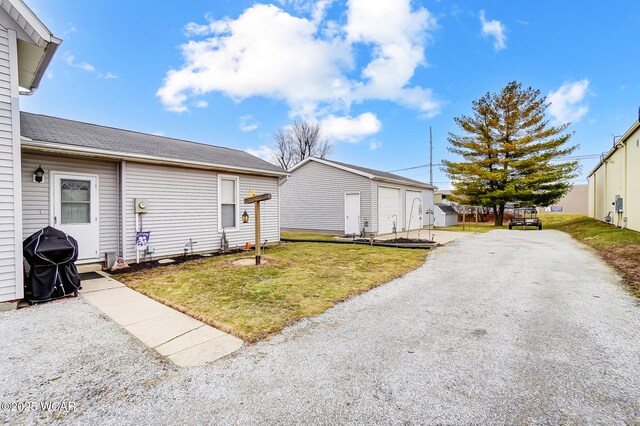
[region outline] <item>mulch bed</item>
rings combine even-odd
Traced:
[[[169,266],[173,266],[192,261],[204,259],[210,257],[217,257],[232,254],[236,254],[244,252],[246,250],[238,249],[231,249],[224,253],[220,252],[216,252],[212,253],[208,256],[204,256],[200,254],[188,255],[181,255],[171,258],[175,262],[162,264],[157,262],[159,260],[146,261],[142,261],[139,263],[130,264],[128,268],[109,271],[110,275],[115,275],[136,272],[143,270],[148,270],[154,268]]]
[[[414,239],[401,237],[399,238],[392,239],[386,240],[375,240],[387,243],[428,243],[432,242],[431,240],[423,239]]]

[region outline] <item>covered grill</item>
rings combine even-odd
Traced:
[[[25,281],[25,298],[32,302],[39,302],[72,295],[77,296],[77,291],[81,288],[79,275],[75,264],[78,254],[78,244],[74,238],[59,230],[52,227],[46,227],[27,238],[23,243],[23,250],[24,258],[29,266]]]

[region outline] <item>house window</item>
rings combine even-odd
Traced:
[[[90,223],[91,193],[91,182],[83,180],[61,179],[60,183],[61,187],[61,224],[77,224]]]
[[[218,181],[219,185],[219,206],[220,216],[219,218],[220,230],[236,230],[238,226],[238,177],[228,176],[220,176]]]

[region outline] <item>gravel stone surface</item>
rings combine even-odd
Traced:
[[[0,401],[72,400],[76,405],[76,412],[0,412],[0,421],[30,424],[58,421],[70,424],[375,424],[607,424],[634,423],[640,420],[640,311],[637,302],[619,284],[619,277],[592,252],[558,231],[495,231],[466,237],[434,251],[423,267],[399,279],[339,305],[320,316],[297,323],[269,341],[245,347],[233,355],[203,367],[181,370],[159,357],[79,298],[1,314]]]

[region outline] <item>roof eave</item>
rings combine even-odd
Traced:
[[[308,163],[313,161],[332,167],[358,175],[366,177],[373,180],[408,186],[416,187],[435,190],[437,187],[429,184],[417,182],[412,182],[399,179],[392,179],[372,174],[335,163],[331,161],[312,157],[308,157],[292,167],[289,171],[291,173]]]
[[[636,130],[640,128],[640,117],[623,135],[615,146],[612,147],[591,171],[587,176],[587,178],[591,177],[602,165],[615,152],[622,147],[618,147],[618,144],[622,145],[626,145],[628,139]]]
[[[32,94],[37,90],[44,75],[48,67],[52,60],[54,55],[58,48],[62,40],[54,37],[55,41],[50,42],[44,52],[41,62],[40,62],[36,71],[34,74],[34,78],[27,92],[23,93],[28,95]]]
[[[19,27],[22,28],[33,44],[43,49],[42,56],[35,70],[33,70],[33,78],[28,86],[24,88],[28,91],[20,93],[30,95],[36,91],[56,51],[62,40],[54,35],[28,6],[21,0],[0,0],[0,5],[14,20]]]
[[[292,172],[312,161],[313,161],[332,167],[349,172],[372,179],[376,176],[364,172],[334,163],[330,161],[313,157],[308,157],[297,164],[290,169],[290,172]]]
[[[13,10],[22,17],[24,21],[22,22],[14,18],[17,24],[27,31],[26,24],[29,24],[44,43],[55,43],[60,44],[61,40],[52,35],[53,34],[27,5],[23,0],[3,0],[1,2],[4,9],[12,16],[12,10],[8,10],[5,4],[8,3]],[[46,47],[40,41],[30,34],[30,36],[34,42],[44,48]]]
[[[221,171],[246,174],[254,174],[277,177],[281,177],[290,175],[285,171],[280,172],[273,170],[268,170],[234,166],[213,163],[190,161],[164,157],[159,157],[87,148],[34,140],[23,137],[21,139],[21,146],[30,150],[56,153],[69,155],[69,154],[95,157],[116,160],[128,160],[153,164],[160,164]]]
[[[412,182],[408,181],[391,179],[377,176],[373,176],[372,180],[390,183],[426,189],[430,189],[435,191],[438,187],[429,184],[417,182]]]

